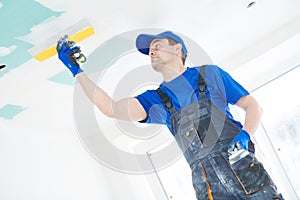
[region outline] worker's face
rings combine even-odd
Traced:
[[[165,66],[167,66],[173,62],[176,56],[178,59],[178,55],[180,55],[179,51],[177,49],[178,45],[170,45],[168,39],[164,38],[162,39],[155,39],[150,43],[149,52],[150,57],[153,68],[157,71],[161,71],[161,68]]]

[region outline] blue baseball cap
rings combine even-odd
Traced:
[[[182,48],[184,56],[188,55],[187,54],[187,50],[183,40],[177,35],[170,31],[166,31],[158,34],[157,35],[143,34],[138,35],[137,39],[136,40],[136,46],[139,51],[144,54],[149,55],[149,47],[152,40],[155,39],[169,38],[174,40],[182,45]]]

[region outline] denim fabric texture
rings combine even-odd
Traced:
[[[240,129],[209,99],[204,98],[178,111],[174,109],[170,109],[170,103],[168,106],[171,113],[170,123],[178,145],[181,149],[186,159],[190,166],[192,173],[193,186],[198,200],[252,200],[266,200],[283,199],[281,195],[277,191],[276,187],[262,164],[256,159],[254,145],[251,140],[249,145],[254,147],[252,152],[244,158],[232,164],[229,163],[228,149],[229,144],[235,136],[239,133]]]
[[[171,118],[172,127],[175,134],[175,138],[192,170],[192,174],[193,186],[196,192],[197,199],[238,200],[247,199],[252,200],[264,200],[283,199],[276,189],[276,187],[262,164],[256,158],[254,153],[249,153],[249,155],[231,165],[228,156],[228,145],[235,135],[240,131],[238,127],[219,110],[213,103],[208,100],[202,100],[187,107],[179,111],[174,112]],[[251,146],[254,146],[252,142]]]

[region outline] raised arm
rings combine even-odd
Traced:
[[[132,121],[139,121],[144,119],[148,116],[145,111],[137,99],[132,97],[119,100],[120,101],[114,101],[104,90],[99,87],[89,79],[80,67],[78,63],[78,58],[80,58],[81,54],[80,48],[66,40],[66,37],[59,39],[57,46],[58,57],[76,78],[83,89],[85,93],[88,97],[98,108],[102,113],[109,117],[125,120]]]
[[[122,99],[118,101],[114,101],[104,90],[99,87],[88,78],[84,72],[79,73],[75,76],[81,86],[88,97],[102,113],[109,117],[119,119],[130,121],[138,121],[142,120],[146,118],[146,113],[145,111],[137,99],[132,97]]]

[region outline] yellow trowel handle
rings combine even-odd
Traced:
[[[69,41],[79,42],[90,36],[94,34],[94,30],[92,26],[89,26],[84,29],[73,34],[68,37]],[[43,61],[55,55],[56,55],[57,51],[56,50],[56,44],[55,44],[51,46],[51,47],[44,50],[38,53],[33,53],[34,58],[38,60],[39,61]],[[83,62],[87,59],[84,57],[86,56],[80,56],[80,60],[83,60]],[[82,62],[82,61],[78,61],[81,62]],[[33,51],[35,51],[34,49]]]

